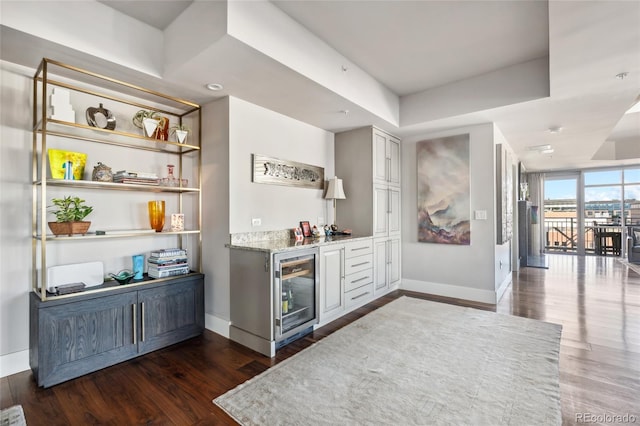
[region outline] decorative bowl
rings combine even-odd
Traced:
[[[123,270],[116,274],[110,273],[109,275],[116,280],[119,284],[124,285],[122,284],[127,284],[131,281],[135,274],[132,271],[128,270]]]

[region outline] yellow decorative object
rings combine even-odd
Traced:
[[[83,153],[62,150],[54,149],[48,149],[49,159],[49,165],[51,173],[51,178],[56,179],[82,180],[87,157],[87,154]]]

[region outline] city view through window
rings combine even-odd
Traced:
[[[561,252],[619,256],[623,254],[627,228],[632,225],[640,225],[640,167],[623,169],[596,171],[586,171],[569,176],[549,176],[545,178],[544,189],[544,219],[545,253]]]

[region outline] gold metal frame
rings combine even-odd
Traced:
[[[47,235],[47,186],[63,186],[101,190],[117,190],[178,193],[179,212],[183,214],[183,196],[197,196],[197,229],[177,232],[163,231],[162,235],[177,235],[180,247],[184,247],[184,237],[196,236],[197,260],[193,264],[202,271],[202,238],[201,234],[202,218],[202,165],[201,150],[202,120],[201,109],[198,104],[141,87],[47,58],[43,58],[34,75],[33,96],[32,181],[32,290],[43,300],[73,297],[88,293],[75,293],[62,296],[48,296],[46,291],[47,241],[92,240],[112,238],[140,238],[157,234],[122,233],[111,235],[92,235],[69,237],[55,237]],[[61,181],[46,178],[48,166],[47,151],[47,136],[54,136],[133,149],[174,154],[178,156],[179,178],[182,178],[183,154],[196,155],[197,187],[162,187],[88,181]],[[157,140],[137,134],[88,126],[83,124],[66,122],[48,118],[48,85],[63,88],[130,105],[176,117],[180,125],[186,117],[197,114],[198,144],[181,144],[174,142]],[[69,72],[71,80],[84,83],[99,88],[94,90],[50,78],[53,69],[61,73]],[[122,94],[133,96],[135,100],[117,97],[100,91],[100,82],[120,88]],[[170,277],[131,284],[127,286],[139,286],[174,279]],[[138,102],[145,97],[152,98],[155,105],[165,105],[167,109]],[[120,286],[105,287],[88,290],[92,292],[102,292],[120,288]],[[81,132],[89,128],[93,135],[79,135],[77,128]],[[95,137],[95,131],[102,132],[104,137]],[[70,133],[69,129],[76,129],[76,133]],[[40,95],[40,109],[37,103]]]

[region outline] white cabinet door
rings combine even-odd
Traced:
[[[400,190],[399,188],[389,187],[388,192],[389,211],[388,216],[388,231],[389,235],[399,234],[401,230],[401,207]]]
[[[387,157],[389,160],[388,170],[388,174],[387,178],[390,185],[399,186],[400,184],[400,172],[401,168],[400,147],[400,140],[390,137],[389,137],[387,145]]]
[[[387,146],[388,142],[388,135],[374,130],[373,133],[373,181],[379,183],[384,183],[388,182],[388,158],[387,154],[388,150]]]
[[[383,239],[374,240],[374,294],[377,294],[383,291],[387,288],[387,240]]]
[[[401,277],[401,266],[400,253],[401,247],[400,242],[400,238],[396,238],[388,241],[388,253],[389,257],[388,261],[389,271],[389,288],[399,284]]]
[[[338,313],[344,309],[344,291],[343,287],[344,267],[344,248],[341,244],[340,246],[332,246],[320,249],[320,320]]]
[[[375,237],[388,236],[388,197],[389,199],[387,185],[375,185],[373,189],[374,216],[373,219],[373,236]]]

